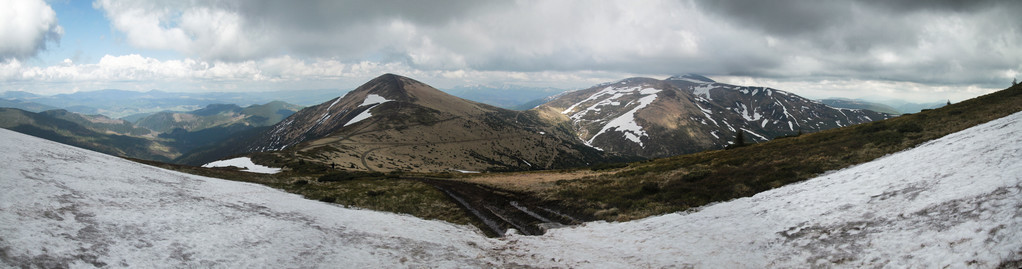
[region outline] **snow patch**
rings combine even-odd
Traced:
[[[716,83],[706,83],[701,85],[693,87],[693,94],[696,96],[703,96],[709,99],[713,99],[712,98],[709,91],[714,88]]]
[[[769,139],[750,130],[743,128],[739,128],[742,130],[751,134],[756,137],[760,138],[763,141],[768,141]]]
[[[379,95],[375,94],[368,94],[364,101],[359,105],[360,107],[370,105],[379,104],[391,101]]]
[[[360,107],[369,105],[370,107],[364,110],[353,118],[343,125],[345,127],[363,120],[370,118],[372,115],[369,111],[380,104],[392,101],[385,98],[381,96],[374,94],[368,94],[366,98],[359,106]]]
[[[649,88],[641,89],[640,93],[647,95],[641,98],[636,101],[639,105],[630,110],[607,123],[599,132],[591,137],[587,144],[591,144],[598,136],[610,130],[615,130],[623,133],[624,138],[640,145],[640,147],[645,147],[644,146],[640,138],[648,136],[644,130],[635,121],[634,114],[655,101],[660,90]]]
[[[281,169],[254,164],[249,157],[240,157],[231,159],[222,160],[211,162],[201,166],[206,168],[221,167],[228,167],[233,166],[235,167],[246,168],[240,171],[248,172],[268,174],[274,174],[279,173]]]
[[[344,124],[345,127],[363,120],[367,119],[372,116],[370,112],[371,109],[378,105],[379,104],[374,104],[360,113]]]

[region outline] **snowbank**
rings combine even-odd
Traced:
[[[259,165],[252,162],[250,158],[245,157],[232,158],[234,159],[221,160],[212,162],[202,165],[202,167],[210,168],[215,167],[228,167],[233,166],[235,167],[246,168],[240,171],[268,174],[273,174],[278,173],[282,170],[280,168],[276,168]]]
[[[140,268],[282,268],[310,268],[481,267],[492,267],[498,262],[487,251],[494,244],[473,228],[389,213],[350,209],[310,200],[260,185],[207,178],[169,171],[0,129],[0,148],[3,152],[0,159],[0,225],[0,268],[32,265],[45,268],[102,266]]]

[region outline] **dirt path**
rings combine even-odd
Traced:
[[[447,195],[473,216],[480,220],[487,227],[479,227],[488,230],[488,234],[502,236],[512,228],[525,235],[541,235],[549,228],[579,224],[587,218],[581,218],[563,213],[549,206],[540,204],[538,200],[526,194],[499,190],[476,184],[464,182],[438,179],[420,178],[411,178],[431,185]]]

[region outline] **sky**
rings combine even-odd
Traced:
[[[675,74],[696,73],[730,84],[771,87],[813,98],[837,97],[921,101],[959,101],[1008,87],[1022,70],[1022,1],[895,0],[801,1],[792,0],[650,1],[519,0],[515,1],[457,0],[412,1],[382,0],[368,1],[326,0],[289,1],[257,0],[185,1],[165,0],[107,0],[85,1],[0,0],[0,90],[52,94],[105,89],[184,91],[259,91],[305,89],[351,89],[385,72],[407,76],[439,88],[492,83],[576,89],[635,76],[665,78]]]

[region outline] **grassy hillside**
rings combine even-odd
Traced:
[[[59,118],[47,113],[36,113],[10,108],[0,108],[0,127],[61,143],[118,156],[130,156],[162,161],[169,161],[171,157],[176,156],[177,153],[155,141],[143,138],[113,134],[101,133],[74,122]]]
[[[708,204],[752,195],[763,191],[808,179],[826,171],[839,169],[869,161],[1022,110],[1022,85],[941,108],[880,121],[782,139],[740,148],[700,153],[633,163],[612,173],[543,183],[528,188],[550,202],[573,208],[579,213],[602,219],[623,221],[683,210]]]
[[[261,184],[304,196],[309,199],[340,204],[353,207],[407,214],[426,219],[436,219],[459,224],[471,224],[483,227],[481,223],[471,217],[441,192],[429,185],[417,180],[403,179],[394,173],[387,174],[376,172],[348,172],[330,169],[321,165],[309,163],[293,163],[288,165],[289,170],[278,174],[260,174],[236,171],[229,168],[204,168],[192,166],[170,164],[138,159],[130,159],[137,162],[196,175]],[[263,154],[255,158],[267,157]]]

